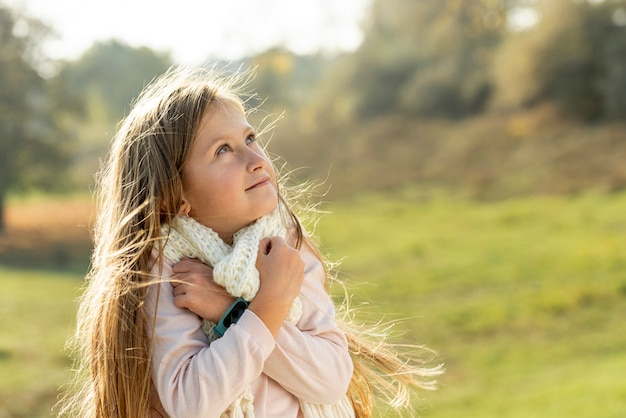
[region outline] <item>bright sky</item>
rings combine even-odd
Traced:
[[[23,11],[28,15],[40,19],[56,30],[59,37],[48,42],[44,49],[51,58],[73,59],[78,57],[96,41],[117,38],[133,46],[147,46],[156,50],[169,50],[176,61],[183,64],[199,64],[214,58],[233,60],[265,50],[272,46],[283,45],[297,53],[311,53],[319,50],[329,52],[353,50],[358,46],[362,38],[360,25],[367,11],[369,0],[172,0],[109,0],[103,1],[67,0],[4,0],[5,5]]]

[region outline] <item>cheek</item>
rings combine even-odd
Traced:
[[[267,157],[266,156],[267,164],[267,168],[266,170],[268,174],[272,180],[275,186],[277,185],[277,175],[275,169],[274,171],[274,167]]]
[[[210,196],[211,194],[210,186],[215,183],[208,181],[196,171],[189,170],[185,174],[183,185],[183,190],[185,198],[193,205],[196,205],[206,200],[206,196]]]

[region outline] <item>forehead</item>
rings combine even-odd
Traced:
[[[246,129],[252,128],[247,121],[244,110],[240,103],[229,101],[214,101],[206,108],[199,124],[196,136],[196,142],[212,142],[222,137],[232,135]]]

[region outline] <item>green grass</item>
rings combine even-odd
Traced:
[[[0,268],[0,327],[2,331],[0,335],[0,417],[42,417],[51,416],[50,410],[56,402],[59,388],[68,376],[67,370],[70,366],[70,362],[64,350],[65,341],[72,328],[75,312],[74,298],[81,283],[79,276],[43,271]]]
[[[368,301],[365,310],[383,314],[388,319],[406,318],[402,324],[407,332],[405,339],[434,348],[447,369],[438,392],[424,394],[425,402],[419,405],[423,417],[622,417],[626,408],[626,380],[622,377],[626,359],[626,334],[623,327],[626,313],[626,195],[591,194],[570,198],[526,198],[507,201],[478,203],[435,193],[427,194],[412,189],[392,194],[367,195],[326,207],[333,213],[322,218],[319,229],[326,252],[337,258],[346,257],[340,269],[357,302]]]
[[[322,218],[318,230],[325,250],[335,259],[346,257],[341,267],[341,276],[346,280],[357,306],[375,318],[403,319],[397,330],[406,332],[398,338],[434,348],[447,368],[437,392],[422,394],[423,401],[415,403],[425,418],[603,417],[623,417],[626,410],[626,333],[624,327],[626,308],[626,194],[587,194],[574,197],[534,197],[495,202],[475,202],[442,194],[406,189],[394,193],[365,195],[324,207],[333,213]],[[0,267],[0,417],[47,417],[71,364],[62,348],[74,321],[75,302],[81,275]]]

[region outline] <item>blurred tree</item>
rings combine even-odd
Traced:
[[[282,49],[272,49],[252,57],[250,64],[255,70],[255,76],[252,82],[257,93],[262,100],[268,99],[267,108],[276,108],[277,106],[288,107],[293,104],[293,99],[290,94],[290,90],[289,86],[293,85],[295,57],[287,51]]]
[[[601,44],[601,60],[603,64],[603,78],[601,84],[601,93],[603,100],[604,116],[613,119],[619,119],[626,122],[626,0],[607,0],[605,4],[601,4],[599,13],[606,30],[604,39],[599,40]]]
[[[57,116],[58,108],[53,102],[45,79],[40,76],[36,68],[45,61],[38,48],[42,41],[49,33],[49,29],[40,21],[17,14],[5,6],[0,5],[0,233],[5,229],[4,216],[4,209],[6,197],[9,191],[35,186],[43,187],[47,189],[58,187],[62,182],[62,174],[69,158],[69,139],[63,131],[61,122]]]
[[[319,55],[312,55],[306,56],[296,55],[289,51],[282,48],[273,48],[248,59],[248,65],[254,69],[255,75],[251,85],[264,103],[263,108],[274,113],[282,113],[284,109],[296,110],[310,102],[312,94],[320,83],[323,72],[328,66],[329,60]]]
[[[76,61],[64,63],[60,71],[58,77],[70,92],[76,95],[101,102],[106,118],[112,121],[118,121],[124,114],[128,112],[132,101],[148,82],[168,69],[173,64],[169,52],[156,52],[146,47],[135,48],[114,39],[95,44]]]
[[[619,33],[619,36],[613,36],[603,45],[602,58],[605,66],[604,71],[605,71],[604,78],[601,85],[601,93],[604,99],[604,106],[605,116],[611,119],[618,119],[626,121],[626,7],[619,9],[624,15],[624,20],[618,20],[619,24],[615,31]]]
[[[93,180],[93,173],[98,170],[101,158],[106,152],[111,136],[115,133],[117,123],[129,111],[131,103],[145,85],[158,75],[166,71],[172,63],[169,53],[156,52],[146,47],[135,48],[116,40],[110,40],[96,43],[80,57],[76,61],[62,62],[57,73],[48,83],[54,86],[60,100],[75,112],[64,120],[78,140],[68,179],[76,187],[87,187]]]
[[[369,20],[364,27],[366,35],[361,46],[352,59],[347,85],[354,95],[357,113],[363,117],[400,112],[413,116],[461,117],[478,112],[482,109],[489,96],[491,85],[488,71],[492,56],[505,32],[506,12],[505,2],[497,0],[424,0],[417,2],[409,0],[374,0]]]
[[[494,77],[497,90],[494,100],[494,106],[512,109],[530,106],[542,101],[554,102],[568,115],[585,120],[603,117],[626,119],[626,0],[583,1],[565,0],[537,0],[536,5],[540,18],[537,24],[528,30],[511,36],[501,50],[494,66]]]

